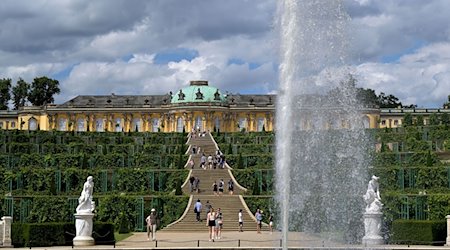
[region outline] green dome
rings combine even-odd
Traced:
[[[207,81],[191,81],[190,86],[183,88],[177,92],[172,95],[171,102],[173,104],[183,103],[216,102],[216,103],[225,102],[225,96],[220,93],[219,89],[209,86]]]

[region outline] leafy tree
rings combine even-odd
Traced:
[[[439,125],[439,118],[437,114],[436,113],[432,113],[434,114],[431,114],[429,121],[430,121],[430,125],[435,126],[435,125]]]
[[[412,126],[413,122],[413,119],[411,114],[410,113],[406,113],[408,114],[405,114],[403,121],[403,126]]]
[[[28,97],[30,86],[30,85],[21,78],[20,78],[14,87],[12,87],[13,101],[14,105],[14,109],[18,109],[21,107],[25,106]]]
[[[57,80],[51,79],[44,76],[45,77],[39,77],[34,79],[31,85],[30,94],[29,92],[28,100],[35,106],[40,106],[55,102],[53,96],[56,94],[60,93],[59,85],[59,81]]]
[[[393,96],[392,94],[388,95],[384,94],[386,93],[381,92],[379,96],[378,94],[378,102],[380,106],[380,108],[393,108],[402,107],[402,104],[397,97]]]
[[[11,98],[10,92],[11,84],[11,79],[9,79],[3,78],[5,79],[0,79],[0,110],[7,110],[8,108],[8,103]]]
[[[422,126],[424,125],[424,121],[423,116],[420,115],[416,117],[416,125],[418,126]]]
[[[441,118],[441,123],[444,125],[449,126],[450,124],[450,118],[448,114],[449,113],[442,113]]]

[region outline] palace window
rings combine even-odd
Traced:
[[[245,130],[247,127],[247,119],[245,118],[239,118],[239,123],[238,121],[239,129],[240,131]]]
[[[159,126],[160,128],[160,120],[157,118],[153,118],[152,121],[152,131],[154,132],[158,132]]]
[[[369,117],[365,116],[363,118],[363,127],[366,128],[370,128],[370,121]]]
[[[257,131],[263,131],[263,127],[265,126],[265,119],[263,117],[259,117],[257,120]]]
[[[116,132],[122,132],[122,125],[121,123],[122,119],[120,118],[116,118],[115,121],[115,126],[114,124],[115,128],[114,127],[115,131]]]
[[[104,130],[103,122],[103,118],[97,118],[95,122],[95,128],[97,132],[103,132]]]
[[[178,117],[177,122],[177,130],[175,131],[179,132],[183,132],[184,122],[184,121],[182,117]]]
[[[85,126],[85,119],[83,118],[78,118],[76,122],[78,124],[76,125],[77,131],[83,132],[86,131]]]
[[[0,122],[0,129],[3,129],[3,122]]]
[[[28,124],[29,128],[28,129],[32,131],[38,130],[37,129],[37,122],[35,118],[30,118],[28,122],[29,122]]]
[[[398,126],[399,123],[398,120],[394,120],[394,125],[397,126]]]
[[[214,121],[214,125],[216,130],[216,132],[220,130],[220,121],[219,117],[216,117]]]
[[[133,118],[132,123],[132,131],[142,132],[140,131],[142,131],[141,126],[141,119],[139,118]]]
[[[58,123],[58,130],[61,131],[66,131],[67,129],[67,119],[65,118],[59,118]]]
[[[11,128],[16,128],[16,123],[17,122],[13,121],[11,123]]]
[[[203,129],[203,125],[202,121],[203,121],[202,117],[198,116],[197,116],[195,120],[195,124],[194,125],[196,129],[202,131]]]
[[[386,124],[386,120],[382,120],[381,123],[382,126],[385,126]]]

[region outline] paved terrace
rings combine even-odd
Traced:
[[[117,243],[115,247],[111,245],[102,245],[86,247],[74,247],[74,249],[169,249],[280,249],[281,234],[278,232],[271,233],[264,231],[259,235],[255,231],[239,232],[234,232],[230,231],[222,233],[222,238],[213,242],[208,242],[208,232],[205,225],[205,230],[200,232],[181,232],[157,231],[157,241],[148,241],[146,233],[136,233],[132,236],[124,240]],[[367,248],[361,245],[334,245],[315,236],[309,236],[302,233],[291,233],[289,236],[289,249],[417,249],[426,250],[424,249],[437,250],[442,249],[449,250],[450,247],[440,246],[386,245]],[[37,247],[31,249],[48,249],[52,250],[67,249],[73,249],[69,246],[57,246],[53,247]]]

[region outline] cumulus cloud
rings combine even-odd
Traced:
[[[161,94],[176,90],[188,84],[188,80],[203,79],[225,91],[245,93],[276,93],[278,74],[277,34],[273,29],[277,0],[260,0],[256,1],[238,0],[224,1],[220,0],[198,1],[157,0],[153,1],[137,0],[58,1],[54,0],[3,0],[0,9],[0,77],[23,78],[30,82],[35,77],[44,75],[59,78],[62,91],[55,102],[65,102],[68,98],[81,94]],[[353,22],[349,39],[353,41],[351,61],[359,71],[362,84],[373,89],[396,95],[405,103],[413,103],[422,106],[439,106],[446,100],[449,78],[449,61],[446,57],[450,35],[450,6],[447,0],[343,0]],[[155,63],[155,57],[166,51],[176,51],[181,48],[199,53],[186,60],[165,61],[161,64]]]
[[[423,107],[440,107],[445,101],[450,93],[450,43],[439,43],[424,47],[414,53],[403,56],[395,63],[365,63],[358,66],[357,71],[360,78],[360,82],[363,86],[382,92],[393,94],[401,100],[403,104],[417,104]]]

